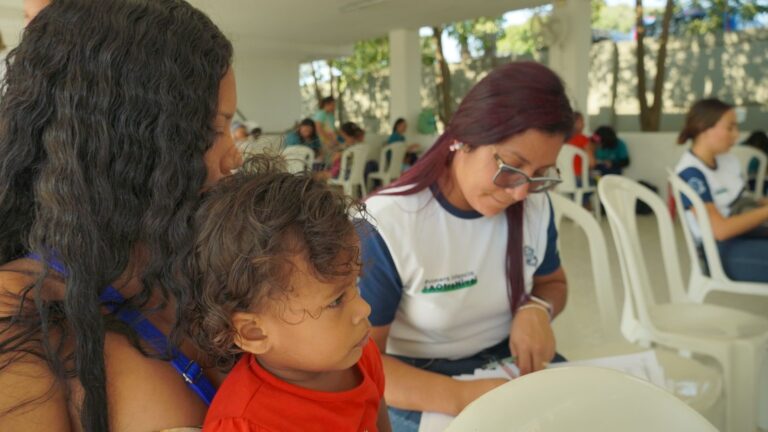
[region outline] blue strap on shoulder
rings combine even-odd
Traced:
[[[105,307],[120,320],[130,326],[146,342],[156,351],[161,354],[170,353],[172,357],[170,362],[192,390],[208,405],[210,405],[216,393],[216,389],[204,375],[201,367],[194,361],[188,358],[180,351],[170,345],[167,337],[136,309],[127,307],[119,307],[125,302],[125,298],[113,287],[109,285],[103,289],[100,299]],[[52,258],[49,262],[50,267],[65,276],[66,272],[63,266]],[[38,255],[30,253],[29,258],[42,261]]]

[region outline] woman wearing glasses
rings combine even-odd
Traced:
[[[566,278],[559,261],[552,209],[546,192],[560,181],[555,165],[560,148],[572,129],[573,114],[560,79],[544,66],[530,62],[506,64],[492,72],[468,93],[438,141],[403,177],[366,202],[371,219],[361,229],[364,270],[360,282],[362,294],[371,305],[372,336],[383,353],[387,383],[386,394],[394,431],[417,431],[422,410],[456,415],[469,403],[506,380],[456,381],[449,376],[471,372],[492,360],[513,355],[523,374],[542,369],[555,358],[555,342],[550,322],[563,308],[566,301]]]

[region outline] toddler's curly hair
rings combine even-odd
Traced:
[[[235,330],[231,320],[233,313],[240,311],[260,312],[273,300],[278,300],[289,294],[293,266],[290,260],[298,256],[305,260],[316,278],[327,281],[350,275],[360,269],[359,244],[351,215],[363,215],[364,206],[306,172],[295,174],[284,172],[284,161],[276,157],[263,155],[250,158],[239,172],[222,180],[207,193],[196,215],[194,230],[196,237],[193,251],[189,254],[188,267],[194,286],[189,304],[184,308],[186,332],[198,348],[221,370],[230,370],[242,352],[234,343]]]

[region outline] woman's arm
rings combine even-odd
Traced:
[[[538,307],[531,307],[518,311],[513,320],[510,332],[510,348],[522,375],[544,369],[554,356],[555,352],[555,339],[550,323],[550,316],[544,308]],[[539,276],[534,276],[533,283],[532,295],[542,299],[552,305],[552,318],[556,317],[564,308],[567,300],[567,285],[564,270],[560,267],[550,274]],[[536,304],[534,301],[528,304]]]
[[[724,241],[748,232],[756,228],[768,220],[768,206],[764,206],[748,211],[744,213],[728,217],[723,216],[713,202],[706,202],[705,207],[707,210],[715,239],[719,241]]]
[[[440,412],[455,416],[467,405],[483,394],[508,381],[504,379],[488,379],[472,381],[459,381],[447,376],[413,367],[389,355],[382,354],[382,361],[386,379],[385,398],[391,406],[406,410]],[[382,353],[385,351],[390,325],[384,326],[372,327],[372,337]]]

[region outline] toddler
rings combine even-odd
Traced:
[[[243,170],[222,181],[208,192],[195,220],[196,241],[190,264],[196,287],[189,315],[189,332],[196,344],[211,356],[219,368],[231,371],[219,389],[204,422],[203,431],[390,431],[384,396],[384,377],[379,350],[370,338],[369,306],[358,293],[357,280],[360,268],[359,241],[348,213],[361,211],[350,199],[311,177],[311,173],[289,174],[280,169],[278,161],[262,156],[247,163]]]

